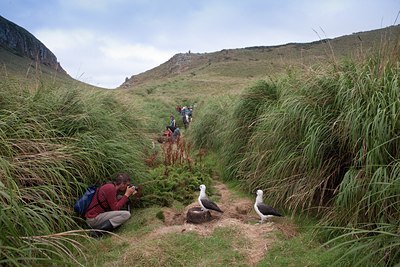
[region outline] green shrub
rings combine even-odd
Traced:
[[[190,168],[188,165],[177,165],[167,166],[161,165],[149,171],[150,172],[145,181],[140,184],[143,186],[143,196],[139,204],[143,207],[147,207],[152,205],[171,206],[175,200],[182,203],[185,205],[190,204],[195,199],[195,195],[198,195],[200,185],[203,184],[210,186],[212,179],[212,170],[204,166],[196,165]]]

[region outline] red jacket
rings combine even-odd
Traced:
[[[91,202],[85,215],[86,218],[94,218],[101,213],[108,211],[112,211],[119,210],[125,205],[128,200],[128,197],[124,195],[121,199],[117,200],[117,190],[114,184],[110,183],[103,185],[99,188],[98,188]],[[98,204],[98,200],[100,201],[102,206]],[[101,207],[103,206],[106,210]]]

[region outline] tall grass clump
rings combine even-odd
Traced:
[[[195,114],[193,121],[188,132],[189,136],[193,143],[197,148],[204,148],[218,150],[225,144],[224,139],[220,137],[225,131],[227,122],[230,120],[232,109],[231,107],[235,100],[231,97],[217,97],[219,98],[210,99],[200,104],[196,107]]]
[[[271,198],[293,210],[302,210],[315,207],[321,208],[329,201],[335,186],[335,173],[341,171],[338,163],[345,154],[341,153],[342,147],[337,146],[337,141],[335,136],[330,135],[330,121],[335,115],[336,110],[332,105],[333,100],[330,79],[316,81],[313,75],[297,79],[295,74],[292,74],[285,79],[275,83],[280,93],[279,98],[272,104],[266,105],[262,111],[256,119],[255,127],[246,144],[247,148],[240,158],[240,164],[235,164],[242,174],[238,178],[244,181],[252,188],[265,188]]]
[[[287,76],[278,80],[261,82],[247,90],[233,107],[232,116],[226,126],[225,134],[219,135],[226,140],[219,152],[226,168],[223,173],[225,179],[238,179],[250,190],[263,189],[270,203],[282,206],[291,211],[306,211],[319,216],[324,223],[334,228],[330,232],[341,245],[350,247],[346,255],[353,264],[393,265],[400,260],[399,232],[400,202],[399,150],[400,146],[400,70],[398,45],[358,61],[349,59],[334,63],[328,68],[315,68],[302,72],[289,72]]]
[[[80,265],[75,261],[77,253],[85,253],[78,240],[83,233],[75,230],[78,226],[71,208],[74,202],[87,184],[104,181],[114,173],[123,170],[128,171],[136,177],[143,169],[142,157],[140,153],[143,141],[139,132],[141,128],[141,118],[136,117],[134,108],[119,100],[116,94],[104,91],[80,92],[78,88],[63,88],[43,83],[35,89],[27,88],[12,80],[0,80],[0,206],[0,265],[15,266],[38,265]]]
[[[230,140],[226,145],[222,147],[221,152],[224,163],[226,167],[222,172],[223,176],[227,179],[235,179],[247,170],[240,168],[242,161],[243,163],[244,156],[249,149],[249,142],[259,124],[259,117],[271,106],[275,106],[280,94],[278,87],[273,82],[259,81],[258,83],[248,89],[237,102],[232,105],[231,119],[230,119],[225,122],[224,129],[228,129],[222,137],[226,140]]]
[[[350,165],[344,174],[338,188],[333,210],[329,215],[328,220],[336,225],[346,226],[338,232],[345,232],[337,238],[342,245],[350,248],[345,256],[363,255],[355,258],[356,266],[364,266],[370,264],[377,266],[393,266],[400,261],[399,223],[400,209],[400,122],[400,70],[399,57],[398,53],[383,54],[369,59],[361,66],[346,73],[340,77],[336,99],[342,110],[338,118],[338,134],[341,138],[340,141],[347,145],[349,151]]]

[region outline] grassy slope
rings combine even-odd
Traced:
[[[271,48],[254,48],[223,51],[208,55],[210,59],[200,61],[189,69],[177,75],[167,75],[171,62],[143,74],[142,81],[130,89],[131,94],[137,94],[161,104],[163,111],[160,115],[160,121],[163,114],[167,117],[168,105],[172,111],[174,105],[186,102],[192,103],[196,102],[200,103],[208,99],[227,94],[236,95],[242,92],[242,89],[268,76],[275,77],[291,68],[295,70],[301,68],[306,68],[312,64],[323,64],[328,61],[332,62],[344,57],[361,57],[374,46],[379,46],[381,38],[385,39],[385,32],[379,31],[370,33],[362,33],[333,40],[328,43],[324,42],[304,45],[291,44],[286,46]],[[161,262],[165,265],[201,265],[195,259],[210,258],[200,252],[206,248],[220,251],[219,257],[213,254],[210,265],[221,266],[225,264],[246,265],[239,251],[234,251],[230,254],[224,254],[230,250],[233,243],[229,238],[236,236],[230,229],[225,229],[218,242],[213,239],[201,237],[194,235],[173,235],[165,236],[155,242],[144,241],[147,249],[122,246],[118,248],[125,251],[121,255],[131,255],[132,259],[126,256],[122,259],[115,251],[107,255],[111,258],[99,260],[105,265],[108,263],[151,266]],[[314,237],[311,228],[315,223],[302,218],[298,221],[300,232],[294,239],[287,240],[283,238],[270,249],[266,258],[258,266],[330,266],[336,257],[346,251],[338,251],[326,254],[324,249]],[[133,221],[138,222],[146,221],[146,226],[139,227],[137,231],[160,223],[150,219],[156,212],[152,215],[140,213]],[[188,246],[193,252],[190,257],[181,257],[181,251],[188,252]],[[107,239],[102,241],[102,245],[108,248],[112,243]],[[232,261],[219,262],[227,255]],[[165,243],[174,244],[174,246],[165,246]],[[133,239],[141,239],[134,234]],[[219,237],[220,233],[216,233],[214,237]],[[344,266],[350,263],[342,262]],[[154,260],[159,257],[160,261]]]
[[[324,42],[304,45],[293,44],[277,47],[264,47],[244,49],[227,50],[208,55],[212,58],[210,62],[198,64],[178,75],[168,76],[164,73],[161,77],[153,76],[154,72],[150,71],[146,73],[142,83],[128,90],[118,90],[120,101],[127,101],[127,96],[141,99],[144,110],[149,110],[148,115],[150,120],[158,120],[146,130],[157,131],[157,127],[163,123],[164,119],[168,117],[168,112],[172,112],[175,105],[186,101],[191,103],[196,102],[200,103],[211,97],[228,94],[237,95],[245,88],[259,80],[269,76],[276,76],[290,68],[296,69],[306,67],[311,63],[323,63],[334,55],[336,59],[343,56],[356,55],[362,51],[366,51],[372,43],[379,43],[383,32],[372,32],[370,37],[361,33],[362,45],[356,35],[348,36],[330,42],[330,44]],[[43,77],[51,81],[58,80],[65,85],[76,84],[89,88],[93,87],[80,83],[69,77],[60,77],[44,67],[40,67],[40,75],[36,74],[37,66],[32,66],[30,61],[10,54],[4,50],[0,50],[1,67],[0,78],[7,78],[16,77],[21,80],[25,80],[27,75],[32,78]],[[121,256],[121,251],[125,246],[112,239],[105,239],[101,244],[105,257],[104,262],[113,263]],[[179,251],[170,251],[171,248],[160,243],[162,253],[167,252],[169,256],[179,258],[182,251],[186,251],[187,247],[183,246]],[[133,224],[139,220],[139,224],[132,227],[139,230],[150,226],[143,224],[148,218],[149,214],[139,214]],[[171,236],[166,239],[166,242],[183,243],[190,247],[194,247],[190,240],[197,237],[185,238],[176,240],[176,237]],[[203,247],[220,248],[221,244],[213,239],[202,242]],[[230,248],[229,231],[216,234],[227,238],[222,240],[224,247]],[[293,244],[294,249],[302,243],[300,236],[300,241],[282,245],[286,250]],[[320,265],[313,259],[304,263],[304,265]],[[289,264],[296,264],[296,257],[293,257]],[[169,263],[172,265],[177,263],[173,258]],[[153,244],[149,244],[149,248],[153,248],[157,251]],[[196,255],[196,258],[201,258],[205,255]],[[266,266],[272,261],[266,260]],[[334,48],[332,55],[330,45]],[[300,254],[307,253],[300,250]],[[315,252],[308,250],[308,254]],[[237,257],[236,253],[230,256]],[[13,64],[5,63],[13,61]],[[182,257],[182,261],[188,259]],[[158,223],[154,222],[156,228]],[[288,263],[284,261],[283,266]],[[153,212],[150,217],[154,217]],[[125,234],[125,230],[120,233]]]
[[[271,77],[276,78],[289,71],[308,70],[310,66],[323,65],[349,57],[362,57],[374,47],[378,46],[384,40],[388,40],[388,35],[392,39],[400,35],[400,25],[383,29],[357,33],[329,40],[322,40],[311,43],[299,44],[295,43],[277,46],[263,47],[265,46],[224,50],[212,53],[202,53],[180,54],[175,56],[168,61],[155,68],[134,76],[120,86],[134,97],[141,96],[144,100],[144,109],[148,110],[154,119],[152,128],[154,133],[158,133],[168,121],[168,113],[174,113],[175,105],[193,105],[200,106],[209,99],[224,95],[238,96],[245,88],[254,85],[257,81]]]
[[[176,61],[176,56],[167,62],[153,69],[132,77],[133,83],[127,83],[120,86],[132,90],[137,94],[161,97],[169,97],[186,98],[178,95],[183,91],[187,96],[196,100],[200,99],[204,96],[210,96],[224,94],[236,94],[241,92],[243,88],[248,86],[256,81],[269,76],[276,76],[290,69],[307,68],[311,65],[322,64],[345,57],[362,55],[378,45],[390,35],[392,39],[400,34],[400,26],[383,29],[358,33],[329,40],[325,40],[302,44],[295,43],[277,46],[263,47],[264,46],[224,50],[212,53],[196,54],[186,54],[186,62]],[[175,70],[181,64],[186,64],[179,72]]]
[[[26,85],[33,87],[37,87],[37,84],[43,81],[54,84],[67,87],[71,86],[74,87],[79,87],[83,89],[103,89],[79,81],[73,78],[66,74],[60,73],[49,67],[41,64],[37,64],[32,60],[22,56],[16,55],[7,50],[0,46],[0,79],[12,79],[17,80],[19,84]]]

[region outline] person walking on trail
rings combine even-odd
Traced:
[[[173,115],[171,113],[170,117],[170,121],[169,126],[176,127],[176,121]]]
[[[187,129],[189,125],[190,120],[189,119],[189,110],[185,105],[183,108],[182,106],[181,113],[182,121],[184,125],[185,129]]]
[[[105,184],[98,188],[85,215],[86,221],[90,228],[107,231],[111,231],[124,223],[130,218],[131,214],[129,210],[121,210],[128,201],[129,196],[137,194],[135,186],[128,186],[131,181],[131,177],[126,173],[118,173],[115,177],[112,183]],[[123,196],[118,199],[118,193],[123,193]]]
[[[187,114],[188,112],[188,108],[185,106],[184,105],[181,109],[181,116],[183,116]]]
[[[192,118],[193,108],[190,106],[189,105],[188,111],[189,121],[192,122]]]
[[[172,136],[172,142],[174,142],[179,138],[181,134],[180,133],[180,129],[177,127],[168,126],[166,127],[168,131],[169,131]]]

